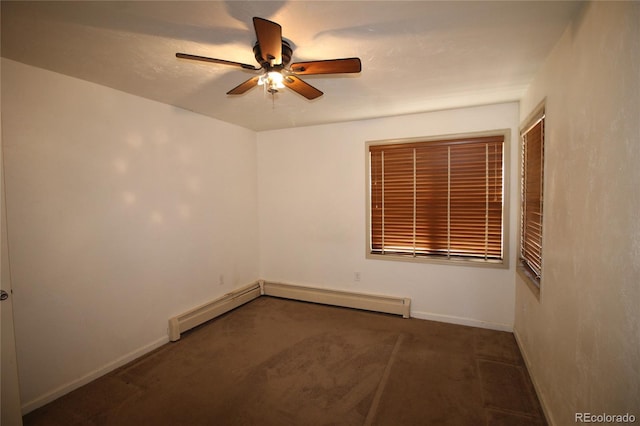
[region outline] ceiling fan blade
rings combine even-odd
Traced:
[[[176,53],[177,58],[207,62],[240,67],[244,69],[257,70],[261,69],[247,64],[219,59],[200,56],[183,53]]]
[[[299,75],[333,74],[334,73],[359,73],[361,70],[361,62],[359,58],[346,58],[344,59],[339,59],[303,62],[294,63],[290,67],[291,71]]]
[[[242,94],[246,92],[257,85],[260,77],[259,76],[255,76],[255,77],[245,81],[228,92],[226,93],[229,95],[237,95]]]
[[[254,17],[253,20],[255,30],[261,53],[262,59],[272,65],[280,65],[282,62],[282,29],[280,25],[274,22],[258,17]]]
[[[290,75],[284,78],[283,81],[284,85],[305,97],[311,100],[323,95],[323,92],[319,90],[300,79],[295,76]]]

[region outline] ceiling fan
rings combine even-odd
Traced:
[[[310,100],[320,96],[324,93],[301,79],[299,75],[309,75],[347,73],[359,73],[361,69],[361,62],[359,58],[349,58],[301,62],[294,63],[288,66],[293,52],[290,44],[282,38],[282,29],[279,24],[259,17],[254,17],[253,22],[257,38],[253,51],[256,59],[260,67],[237,62],[182,53],[175,53],[178,58],[208,62],[239,67],[247,70],[258,71],[263,70],[260,74],[249,79],[227,92],[228,95],[238,95],[246,92],[257,85],[261,85],[273,95],[286,86]]]

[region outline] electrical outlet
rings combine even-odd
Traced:
[[[219,284],[220,286],[224,285],[224,276],[225,275],[221,274],[219,276]]]
[[[361,276],[360,272],[354,272],[354,281],[356,282],[360,282],[361,278]]]

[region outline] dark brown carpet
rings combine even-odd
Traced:
[[[471,425],[546,425],[525,367],[512,334],[481,329],[266,297],[261,297],[182,336],[178,342],[169,344],[25,416],[24,425],[297,425]]]

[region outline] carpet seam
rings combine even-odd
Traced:
[[[396,340],[394,347],[383,372],[382,377],[378,386],[368,413],[363,426],[370,426],[372,423],[374,418],[377,413],[378,407],[385,387],[389,378],[391,369],[396,357],[403,339],[404,339],[404,334],[400,334]]]

